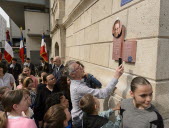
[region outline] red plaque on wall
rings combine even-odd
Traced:
[[[112,59],[115,60],[119,60],[119,58],[122,58],[122,48],[123,40],[119,39],[115,40],[113,42],[113,52]]]
[[[136,52],[137,42],[135,41],[125,41],[123,45],[123,56],[122,54],[123,61],[128,62],[136,62]]]

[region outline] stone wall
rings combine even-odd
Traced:
[[[123,63],[125,68],[125,72],[122,77],[121,77],[117,86],[118,88],[114,95],[112,95],[109,99],[103,100],[103,109],[110,107],[120,99],[129,97],[129,86],[131,81],[133,77],[138,76],[142,76],[148,79],[152,83],[153,87],[153,101],[157,108],[163,116],[163,117],[167,125],[167,120],[169,117],[169,108],[168,110],[169,102],[168,98],[169,96],[169,74],[168,70],[169,66],[169,58],[168,60],[169,52],[169,38],[168,19],[169,11],[168,4],[169,6],[169,1],[163,0],[135,0],[121,7],[120,4],[121,0],[73,0],[75,1],[65,0],[65,15],[63,19],[63,24],[66,30],[65,49],[65,54],[66,60],[73,59],[81,61],[86,66],[86,71],[91,73],[102,82],[104,86],[110,81],[117,66],[118,66],[118,62],[112,60],[112,43],[113,39],[112,34],[112,27],[114,22],[117,18],[120,19],[123,24],[126,28],[126,33],[125,40],[137,40],[137,47],[136,62],[135,64]]]

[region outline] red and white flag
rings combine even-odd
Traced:
[[[42,38],[40,51],[40,55],[44,60],[44,61],[48,62],[48,56],[47,51],[46,44],[44,40],[44,35],[42,35]]]
[[[7,62],[10,63],[13,57],[14,57],[13,52],[13,50],[10,44],[6,41],[5,42],[5,46],[4,53],[4,57]]]
[[[23,38],[21,36],[20,45],[19,56],[22,62],[23,64],[24,62],[24,51]]]
[[[24,55],[25,57],[24,52],[24,43],[23,36],[22,27],[19,29],[21,30],[21,34],[20,45],[19,56],[22,62],[23,64],[24,62]]]

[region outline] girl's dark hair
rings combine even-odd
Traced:
[[[63,92],[63,93],[68,100],[70,100],[70,85],[67,84],[67,76],[63,75],[57,80],[56,85],[55,85],[53,90],[57,92],[58,91],[59,92]]]
[[[151,85],[150,82],[143,77],[135,77],[131,82],[131,91],[133,92],[137,89],[138,85]]]
[[[1,62],[0,63],[0,68],[4,69],[3,70],[3,74],[5,74],[7,72],[7,68],[6,65]]]
[[[30,83],[34,81],[29,77],[26,77],[23,82],[23,88],[27,88]]]
[[[84,95],[81,99],[79,103],[79,105],[83,112],[85,112],[87,114],[92,114],[95,110],[95,103],[96,105],[93,95],[89,94],[85,94],[87,95]]]
[[[57,93],[53,93],[47,98],[46,103],[46,111],[52,106],[58,104],[62,103],[61,102],[61,97],[64,96],[63,93],[59,92]]]
[[[4,108],[4,111],[6,112],[0,112],[0,124],[1,128],[6,128],[7,126],[7,112],[11,112],[13,109],[13,105],[15,104],[19,104],[21,101],[23,97],[23,90],[21,89],[17,90],[14,90],[6,92],[2,97],[2,104]]]
[[[49,74],[46,74],[42,76],[42,80],[43,82],[47,82],[47,79],[46,79],[48,75]]]
[[[66,115],[64,110],[67,108],[61,105],[53,105],[53,106],[49,108],[47,112],[45,113],[44,120],[44,128],[64,128],[64,122],[66,119]]]

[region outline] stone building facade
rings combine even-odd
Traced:
[[[0,42],[3,42],[6,38],[7,22],[1,14],[0,16]]]
[[[117,18],[120,19],[124,26],[126,27],[125,40],[136,40],[137,42],[136,63],[132,64],[128,63],[123,63],[125,71],[122,77],[121,77],[117,86],[118,88],[114,95],[112,95],[109,99],[103,100],[103,109],[113,106],[119,99],[129,97],[128,93],[131,80],[136,76],[142,76],[148,79],[153,86],[153,102],[162,115],[164,119],[166,126],[169,126],[167,123],[169,118],[169,65],[169,19],[169,1],[165,0],[133,0],[125,5],[121,6],[121,0],[50,0],[50,14],[52,47],[51,48],[51,56],[59,55],[67,60],[72,59],[78,60],[85,64],[86,71],[91,73],[95,76],[106,86],[112,77],[115,70],[118,65],[117,61],[112,60],[112,49],[113,45],[112,28],[113,24]]]

